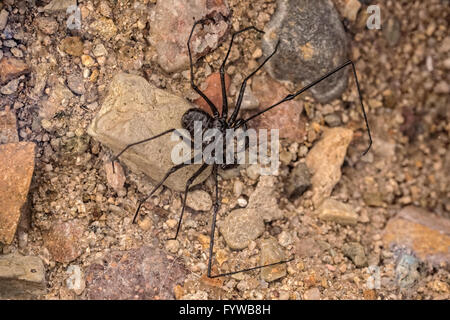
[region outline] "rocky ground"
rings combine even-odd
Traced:
[[[328,1],[250,0],[181,1],[137,0],[5,0],[0,3],[0,298],[72,299],[449,299],[450,275],[450,148],[450,71],[449,1],[443,0],[417,1],[383,1],[334,0],[335,10]],[[111,158],[126,142],[159,128],[190,102],[208,108],[191,87],[185,43],[194,18],[212,17],[214,22],[193,35],[196,82],[218,106],[221,102],[218,71],[228,48],[230,33],[251,25],[268,32],[263,36],[253,31],[237,37],[226,68],[229,102],[235,104],[241,83],[273,49],[276,38],[281,37],[279,51],[272,61],[248,81],[242,115],[254,114],[351,57],[355,63],[373,137],[372,149],[362,157],[369,142],[351,72],[344,73],[312,91],[284,104],[251,123],[254,128],[280,128],[281,143],[279,172],[273,176],[260,176],[257,164],[222,173],[219,183],[222,204],[218,215],[213,272],[226,272],[292,257],[296,258],[285,265],[213,279],[206,278],[214,185],[210,176],[189,195],[182,228],[178,240],[167,240],[175,233],[182,202],[178,177],[146,202],[136,225],[131,222],[138,203],[154,187],[154,180],[166,169],[163,161],[167,147],[164,143],[135,150],[135,159],[123,157],[112,171]],[[368,4],[379,4],[382,29],[367,29]],[[120,71],[135,75],[124,82],[114,82]],[[75,28],[78,11],[81,16],[80,29]],[[174,112],[162,107],[166,103]]]

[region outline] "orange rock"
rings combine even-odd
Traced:
[[[177,285],[174,287],[174,291],[175,299],[178,300],[182,299],[183,295],[184,297],[185,292],[184,288],[180,285]]]
[[[254,119],[250,124],[250,126],[260,129],[279,129],[279,137],[294,141],[302,141],[306,134],[305,123],[301,116],[303,105],[301,101],[296,100],[292,100],[282,104]],[[254,77],[252,88],[253,93],[258,99],[260,103],[259,111],[264,109],[283,99],[285,97],[290,93],[283,85],[267,76],[265,77]]]
[[[79,220],[70,220],[72,221],[64,222],[60,221],[53,223],[51,229],[43,234],[44,245],[52,255],[54,260],[58,262],[68,263],[74,260],[82,254],[82,248],[81,239],[83,235],[84,229]]]
[[[83,53],[83,42],[80,37],[76,36],[72,36],[74,37],[67,37],[62,40],[60,44],[60,49],[66,53],[70,55],[80,57]]]
[[[221,86],[220,73],[217,72],[210,75],[206,80],[207,84],[207,88],[203,92],[211,101],[216,107],[221,114],[222,110],[222,90]],[[201,97],[194,101],[195,104],[202,109],[212,115],[211,109],[205,100]],[[227,95],[230,84],[230,77],[225,73],[225,80]],[[230,110],[231,105],[228,109]]]
[[[395,247],[404,247],[413,251],[419,259],[432,263],[436,267],[443,263],[450,267],[450,221],[444,218],[436,216],[422,209],[411,206],[409,206],[400,211],[400,213],[388,222],[384,231],[383,240],[385,246],[390,248]]]
[[[199,234],[197,237],[197,238],[201,244],[203,249],[205,249],[209,248],[210,242],[210,237],[202,234]]]
[[[222,287],[223,283],[223,281],[222,277],[214,278],[210,278],[205,274],[203,274],[201,278],[202,283],[208,286],[213,287],[218,287],[218,288]],[[213,274],[217,273],[217,269],[215,272],[213,270]],[[213,269],[215,269],[214,267]]]
[[[16,59],[11,57],[5,57],[0,60],[0,85],[8,82],[22,75],[26,74],[30,72],[30,70],[27,64],[21,60]]]
[[[376,291],[372,289],[368,289],[363,291],[363,295],[365,300],[376,300],[377,296],[376,295]]]
[[[35,149],[35,144],[31,142],[20,142],[0,145],[0,242],[9,244],[13,241],[17,226],[21,216],[23,208],[26,202],[30,184],[34,169]]]

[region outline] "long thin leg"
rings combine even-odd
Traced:
[[[182,163],[174,166],[168,170],[163,178],[152,190],[145,198],[141,200],[137,208],[133,219],[133,223],[135,223],[139,212],[143,204],[149,198],[154,194],[158,188],[162,186],[169,176],[180,169],[189,165],[193,163],[194,159],[195,158],[191,158],[189,162],[190,163]]]
[[[231,51],[235,36],[239,35],[239,34],[249,30],[254,30],[260,33],[264,33],[265,32],[258,29],[253,26],[250,26],[238,31],[233,34],[230,43],[226,56],[220,68],[221,85],[222,89],[222,96],[223,100],[222,111],[222,119],[226,120],[228,116],[228,105],[226,92],[225,79],[225,65]]]
[[[213,173],[215,181],[215,195],[214,204],[213,211],[214,209],[211,227],[210,241],[209,254],[208,265],[207,276],[211,278],[212,278],[211,273],[212,264],[213,258],[213,252],[214,242],[215,232],[216,218],[218,211],[220,207],[219,191],[218,184],[218,173],[217,166],[218,165],[214,164],[213,169]]]
[[[247,81],[263,67],[266,63],[276,52],[279,46],[280,41],[278,41],[273,52],[266,58],[260,66],[245,78],[241,85],[241,86],[237,102],[234,110],[232,116],[231,114],[230,120],[231,126],[233,126],[238,115],[240,110],[241,105],[245,91],[247,83]]]
[[[217,214],[219,209],[220,205],[218,182],[218,178],[217,165],[214,165],[213,169],[213,173],[215,180],[215,195],[214,210],[211,227],[210,241],[209,254],[207,274],[208,278],[214,278],[231,275],[243,272],[259,269],[270,266],[286,263],[292,261],[294,257],[290,258],[290,259],[264,265],[236,271],[214,275],[211,274],[212,269],[213,255],[214,242],[216,221]]]
[[[347,62],[309,84],[298,91],[296,93],[287,95],[285,98],[269,107],[268,107],[261,111],[251,116],[247,119],[239,123],[239,126],[235,127],[237,128],[241,126],[260,115],[285,102],[293,99],[310,88],[331,76],[347,66],[351,65],[356,83],[359,96],[360,103],[366,126],[368,134],[369,140],[369,144],[367,149],[363,153],[364,156],[370,149],[372,144],[372,139],[368,121],[364,106],[361,92],[354,64],[350,59]]]
[[[174,128],[172,128],[152,137],[145,139],[142,140],[128,145],[121,151],[115,156],[114,156],[112,160],[112,164],[113,172],[115,172],[115,169],[114,164],[121,155],[130,148],[136,145],[142,144],[167,134],[173,132],[175,132],[182,137],[191,141],[190,139],[184,136],[178,131]]]
[[[207,19],[202,19],[195,22],[192,28],[187,44],[190,63],[190,75],[191,87],[206,101],[210,108],[215,118],[219,118],[219,113],[217,108],[216,107],[206,95],[195,85],[194,80],[193,64],[191,51],[190,46],[191,37],[192,37],[196,25],[205,23],[207,21],[215,21],[211,18],[205,18]]]
[[[174,240],[177,238],[180,228],[186,205],[187,196],[188,194],[189,188],[194,181],[208,166],[209,165],[205,163],[189,178],[186,184],[184,193],[183,204],[181,213],[178,224],[177,229],[175,236],[175,237],[171,239]]]

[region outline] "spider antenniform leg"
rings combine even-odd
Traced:
[[[187,44],[189,57],[190,65],[190,77],[191,87],[206,101],[210,108],[214,117],[218,118],[219,116],[219,112],[217,108],[216,107],[206,95],[198,88],[194,82],[193,62],[190,45],[191,39],[196,26],[199,24],[203,24],[208,21],[215,21],[211,18],[205,18],[207,19],[202,19],[195,22],[190,33]]]
[[[363,114],[368,135],[369,139],[369,144],[367,148],[363,153],[363,157],[370,149],[372,144],[372,138],[366,112],[364,107],[362,95],[359,84],[354,63],[350,59],[348,61],[326,74],[312,82],[295,93],[287,95],[287,96],[278,102],[249,117],[249,118],[240,123],[239,127],[251,120],[268,111],[285,102],[293,99],[307,90],[311,88],[319,83],[324,80],[348,66],[352,66],[353,73],[357,87],[361,108]]]
[[[261,65],[245,78],[241,85],[241,86],[237,102],[236,103],[235,109],[229,121],[232,127],[236,124],[235,122],[240,110],[241,105],[245,91],[247,83],[247,81],[261,69],[266,63],[266,62],[270,60],[277,51],[280,42],[278,41],[273,52],[265,59]]]
[[[225,65],[231,51],[231,50],[235,37],[240,34],[246,31],[252,30],[256,31],[260,33],[264,33],[265,32],[258,29],[253,26],[250,26],[238,31],[233,34],[228,49],[226,56],[223,61],[220,68],[221,87],[222,89],[222,100],[223,98],[222,105],[222,114],[221,119],[226,120],[228,116],[228,105],[226,92],[225,77]]]

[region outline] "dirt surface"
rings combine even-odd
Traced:
[[[176,260],[185,280],[166,285],[161,298],[216,299],[449,299],[450,278],[448,257],[436,265],[414,253],[414,248],[398,250],[384,242],[385,227],[396,214],[409,205],[424,208],[426,218],[434,214],[446,220],[450,218],[450,124],[449,86],[450,50],[449,21],[450,7],[448,1],[386,1],[380,4],[383,29],[371,30],[365,28],[367,6],[363,5],[354,21],[342,17],[351,45],[351,59],[355,61],[374,140],[372,148],[366,156],[361,156],[368,142],[363,119],[357,104],[357,91],[352,79],[342,97],[329,104],[317,104],[308,94],[297,97],[303,106],[304,139],[296,141],[283,139],[280,154],[282,163],[276,181],[276,199],[283,216],[264,223],[264,232],[243,250],[231,250],[220,233],[216,231],[214,273],[219,263],[222,273],[260,263],[261,241],[274,238],[286,256],[296,256],[286,267],[286,274],[271,282],[262,279],[260,270],[213,279],[206,278],[212,212],[193,202],[187,210],[179,237],[176,241],[167,241],[174,235],[181,208],[181,195],[166,188],[147,201],[136,224],[132,220],[137,204],[153,187],[151,180],[124,168],[125,182],[117,187],[107,175],[111,152],[86,134],[86,130],[102,104],[110,79],[121,70],[143,76],[153,85],[193,101],[200,97],[191,89],[188,70],[167,74],[158,66],[155,49],[149,42],[148,14],[156,1],[148,0],[125,1],[77,1],[90,26],[77,33],[66,29],[66,14],[44,13],[42,9],[49,1],[39,0],[34,7],[28,1],[6,0],[0,4],[9,14],[0,43],[3,59],[13,56],[26,62],[31,71],[15,75],[20,82],[11,94],[0,94],[0,108],[15,111],[20,140],[36,142],[36,164],[30,190],[31,226],[25,231],[20,229],[11,245],[0,245],[0,253],[6,254],[14,252],[42,257],[46,269],[47,292],[41,299],[71,299],[104,298],[94,284],[102,282],[96,273],[94,282],[87,272],[119,255],[117,251],[133,250],[132,258],[140,247],[151,246],[168,256],[154,261],[160,263]],[[291,171],[300,162],[304,163],[309,152],[320,139],[329,122],[331,114],[338,117],[338,126],[353,129],[353,136],[341,168],[342,174],[330,197],[350,205],[357,217],[349,224],[321,219],[313,202],[315,193],[309,188],[299,199],[289,200],[284,189]],[[253,32],[236,39],[227,72],[231,79],[229,102],[235,102],[241,80],[256,67],[261,45],[260,37]],[[232,209],[245,207],[261,178],[248,167],[239,175],[219,181],[222,204],[217,218],[222,222]],[[231,32],[250,25],[263,29],[276,8],[275,0],[227,0],[232,11]],[[196,79],[202,89],[208,75],[218,70],[228,47],[228,37],[224,43],[196,63]],[[79,265],[81,285],[78,289],[68,286],[68,267]],[[109,18],[117,30],[95,33],[89,24]],[[213,197],[214,183],[210,178],[199,189]],[[347,0],[334,1],[344,17]],[[95,55],[93,51],[101,43],[108,53]],[[158,294],[145,292],[142,297],[159,298]],[[19,39],[9,39],[8,32],[20,35]],[[449,237],[445,228],[438,236]],[[205,193],[197,198],[204,203]],[[110,6],[110,18],[105,3]],[[257,76],[266,75],[263,69]],[[288,91],[296,90],[287,84]]]

